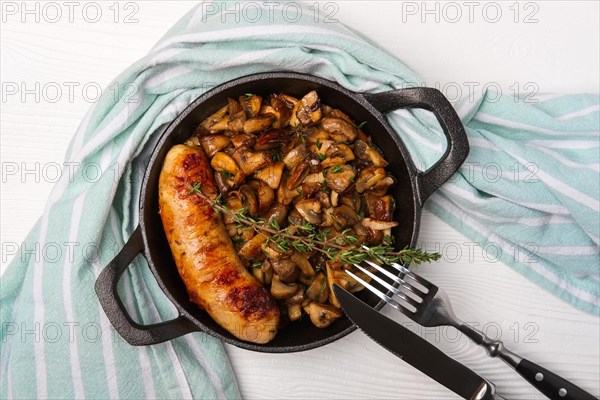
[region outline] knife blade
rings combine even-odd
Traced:
[[[377,343],[423,373],[465,399],[475,400],[502,399],[495,394],[495,386],[457,361],[448,356],[436,347],[398,323],[386,317],[345,290],[334,284],[334,292],[346,315],[368,336]]]

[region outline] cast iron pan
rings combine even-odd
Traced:
[[[427,198],[456,171],[466,158],[469,148],[464,128],[450,103],[439,91],[431,88],[409,88],[374,94],[361,94],[350,91],[331,81],[305,74],[280,72],[249,75],[220,85],[195,100],[168,128],[154,150],[142,184],[140,204],[140,222],[120,253],[110,262],[97,279],[95,289],[105,313],[117,331],[132,345],[150,345],[170,340],[191,332],[202,331],[239,347],[256,351],[278,353],[301,351],[318,347],[345,336],[356,328],[345,316],[324,329],[316,328],[306,317],[279,331],[274,340],[265,345],[257,345],[239,340],[215,323],[210,316],[191,302],[174,263],[158,212],[158,180],[164,158],[171,147],[188,139],[199,123],[227,102],[228,97],[236,98],[245,93],[252,93],[266,96],[272,93],[286,93],[299,98],[311,90],[317,90],[322,102],[347,113],[355,121],[366,121],[364,132],[371,136],[390,164],[388,169],[399,182],[391,191],[396,200],[395,220],[400,223],[394,232],[397,248],[416,245],[422,206]],[[143,326],[133,321],[126,311],[117,293],[117,284],[122,274],[139,253],[144,255],[153,274],[162,290],[178,310],[179,316],[171,321]],[[442,127],[448,142],[447,150],[439,161],[427,171],[419,172],[414,165],[402,141],[387,123],[383,114],[397,109],[413,107],[427,109],[434,113]],[[384,304],[368,291],[361,291],[357,296],[378,310]]]

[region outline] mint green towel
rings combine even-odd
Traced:
[[[131,347],[112,330],[95,297],[94,282],[99,273],[120,248],[136,226],[139,188],[150,149],[167,126],[189,103],[212,86],[251,73],[279,70],[303,72],[325,77],[357,92],[380,92],[422,81],[407,67],[343,25],[314,22],[314,12],[305,9],[297,19],[291,6],[285,15],[279,12],[285,4],[264,4],[261,20],[245,21],[230,14],[224,19],[199,5],[175,25],[150,53],[115,79],[122,85],[135,82],[136,94],[116,99],[107,94],[89,111],[70,144],[65,160],[79,166],[72,180],[67,173],[52,192],[45,211],[2,279],[0,311],[1,329],[0,398],[240,398],[235,380],[220,341],[198,333],[150,347]],[[536,104],[515,103],[512,98],[491,99],[484,93],[456,106],[467,127],[471,149],[466,165],[428,201],[428,208],[522,274],[576,306],[590,312],[599,312],[599,105],[598,95],[550,96]],[[144,324],[170,319],[175,314],[140,256],[122,278],[121,292],[130,312]],[[408,146],[418,164],[431,165],[442,154],[443,142],[437,124],[427,112],[403,110],[388,114],[389,121]],[[96,170],[103,172],[97,180],[89,177]]]

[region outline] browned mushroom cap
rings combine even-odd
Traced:
[[[331,145],[327,148],[326,153],[328,157],[320,163],[323,167],[327,167],[348,162],[355,159],[354,153],[353,153],[351,148],[348,145],[341,143]]]
[[[266,183],[269,187],[273,189],[277,189],[280,185],[281,180],[283,175],[284,163],[280,161],[278,161],[262,169],[255,172],[254,175],[256,178]]]
[[[372,194],[367,191],[364,196],[369,214],[372,218],[383,221],[391,221],[393,212],[393,200],[391,196],[387,195],[380,197]]]
[[[299,289],[299,285],[295,283],[287,284],[281,281],[277,275],[274,275],[271,284],[271,295],[276,299],[284,299],[292,297]]]
[[[229,137],[222,135],[206,135],[199,138],[199,142],[207,156],[211,159],[216,153],[225,148],[229,145],[230,141]]]
[[[238,165],[243,172],[247,175],[249,175],[262,168],[263,168],[272,163],[272,158],[268,153],[264,152],[255,152],[244,146],[238,148],[233,152],[232,157]]]
[[[296,304],[300,305],[306,300],[305,292],[302,287],[299,287],[299,289],[292,297],[288,298],[281,302],[284,305],[288,305],[288,306]]]
[[[329,133],[324,130],[320,125],[319,125],[308,128],[306,137],[305,139],[308,144],[314,144],[318,142],[322,143],[326,140],[329,140]],[[311,148],[311,151],[316,151]]]
[[[356,176],[356,172],[353,167],[344,164],[342,165],[336,165],[327,169],[325,178],[327,185],[330,189],[339,193],[344,192],[351,184]]]
[[[359,139],[357,139],[354,144],[354,151],[356,155],[359,159],[367,162],[377,167],[385,167],[389,164],[377,150],[370,146],[365,142]]]
[[[248,96],[239,96],[239,102],[244,111],[245,111],[248,118],[252,118],[257,116],[260,110],[262,102],[262,97],[255,95]]]
[[[312,323],[316,326],[320,328],[324,328],[328,326],[337,319],[341,317],[342,313],[340,309],[330,305],[312,302],[304,308],[305,312],[309,315]]]
[[[247,184],[251,187],[256,191],[258,204],[258,213],[261,214],[265,212],[270,208],[274,201],[275,195],[274,190],[262,181],[258,180],[250,180]]]
[[[303,182],[301,186],[302,194],[304,198],[312,198],[319,195],[318,194],[322,192],[321,191],[322,185],[319,183],[311,183]]]
[[[299,186],[303,181],[305,177],[309,174],[310,170],[309,169],[309,163],[305,160],[296,165],[290,172],[287,182],[287,189],[292,190]]]
[[[256,141],[256,136],[251,134],[239,134],[231,137],[231,142],[235,148],[241,147],[244,146],[248,147],[252,147]]]
[[[269,129],[259,135],[254,146],[254,150],[269,150],[280,147],[287,142],[287,136],[285,132],[281,129]]]
[[[227,129],[234,132],[242,132],[244,129],[244,125],[247,119],[244,111],[240,109],[240,111],[230,116],[230,118],[228,122],[227,123]]]
[[[306,297],[315,302],[320,303],[324,303],[327,299],[329,294],[326,276],[321,272],[316,275],[316,276],[312,283],[307,289],[305,293]]]
[[[292,109],[294,106],[286,101],[282,97],[275,95],[270,98],[270,107],[275,117],[275,120],[272,127],[276,128],[283,127],[288,123],[290,118],[292,114]]]
[[[312,124],[317,123],[321,119],[322,115],[321,109],[319,103],[319,99],[318,95],[316,91],[311,91],[304,96],[300,101],[296,108],[295,113],[296,117],[301,124],[306,126]]]
[[[305,220],[312,224],[317,224],[321,223],[321,203],[316,199],[304,199],[299,201],[295,204],[295,208],[302,216]]]
[[[276,202],[265,213],[261,214],[261,217],[265,219],[269,224],[276,220],[278,226],[282,226],[285,224],[287,216],[287,207],[280,203]]]
[[[267,236],[261,233],[258,233],[250,240],[243,244],[238,253],[242,257],[248,260],[256,260],[260,261],[265,259],[265,254],[261,251],[263,244],[267,241]]]
[[[372,166],[363,168],[360,173],[358,178],[356,181],[356,189],[358,193],[362,193],[366,190],[372,187],[380,180],[386,177],[386,173],[384,169]]]
[[[290,170],[300,163],[308,153],[308,151],[305,144],[303,143],[294,148],[289,152],[286,155],[283,160],[286,166]]]
[[[357,133],[357,129],[354,125],[349,122],[339,118],[328,118],[322,118],[321,124],[324,130],[330,134],[332,140],[336,141],[347,142],[352,142],[356,137]]]
[[[298,279],[300,270],[296,266],[296,264],[292,261],[290,257],[272,260],[271,259],[271,264],[276,274],[279,278],[281,282],[286,283],[293,283]]]
[[[246,133],[256,133],[264,130],[268,128],[273,124],[274,118],[270,116],[264,115],[266,116],[260,116],[249,119],[244,122],[243,127],[243,131]]]
[[[333,225],[336,230],[341,231],[357,223],[359,219],[355,210],[351,207],[347,205],[341,205],[333,209]]]

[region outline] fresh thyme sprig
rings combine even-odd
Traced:
[[[373,259],[383,263],[398,262],[405,265],[409,264],[416,265],[426,262],[436,261],[442,256],[438,253],[430,253],[419,249],[405,248],[396,252],[393,246],[393,240],[392,236],[386,236],[382,244],[369,247],[359,246],[359,239],[355,236],[350,234],[350,229],[343,230],[338,237],[330,238],[331,232],[324,230],[319,230],[307,221],[297,224],[290,221],[288,226],[282,229],[276,220],[267,221],[263,219],[250,216],[247,209],[232,210],[222,203],[220,194],[215,200],[211,200],[202,193],[200,182],[196,182],[190,185],[190,194],[196,194],[211,204],[216,211],[230,216],[239,228],[251,228],[258,232],[269,233],[267,243],[272,242],[283,252],[292,249],[301,253],[315,251],[322,253],[330,259],[335,259],[347,264],[357,264]],[[300,231],[302,235],[295,234]]]

